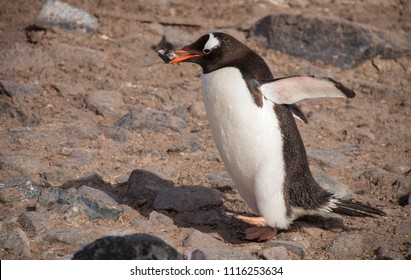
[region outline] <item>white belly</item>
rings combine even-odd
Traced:
[[[287,228],[290,222],[286,214],[286,207],[283,194],[283,184],[285,175],[282,148],[283,143],[278,121],[273,108],[273,104],[265,100],[261,109],[256,105],[238,69],[232,67],[228,67],[202,75],[202,83],[203,97],[214,140],[221,157],[237,188],[243,198],[252,210],[266,218],[268,225],[274,227]]]

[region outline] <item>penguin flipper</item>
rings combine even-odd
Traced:
[[[265,98],[276,104],[292,104],[303,99],[327,97],[346,98],[352,98],[355,96],[355,92],[336,81],[327,77],[318,77],[306,75],[299,75],[295,76],[283,77],[268,81],[258,81],[260,91]]]

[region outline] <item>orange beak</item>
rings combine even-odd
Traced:
[[[165,61],[163,62],[174,64],[174,63],[178,63],[186,60],[190,58],[199,56],[201,55],[197,53],[189,52],[181,49],[179,50],[159,51],[159,56]]]

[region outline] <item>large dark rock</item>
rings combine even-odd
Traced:
[[[264,37],[269,48],[275,49],[291,55],[307,58],[310,62],[319,60],[342,69],[349,69],[354,67],[369,59],[379,55],[384,58],[394,58],[411,55],[411,50],[409,47],[411,43],[411,37],[403,35],[391,33],[364,25],[337,19],[288,14],[280,14],[267,16],[258,21],[251,29],[251,35],[259,37]]]
[[[153,260],[170,260],[174,259],[178,260],[182,260],[183,256],[180,254],[172,247],[159,238],[146,234],[132,234],[134,235],[122,236],[109,236],[101,238],[89,244],[79,251],[74,254],[73,260]]]

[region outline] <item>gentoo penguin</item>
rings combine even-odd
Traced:
[[[314,179],[310,170],[304,146],[293,115],[305,121],[304,115],[294,103],[305,98],[332,97],[351,98],[355,96],[354,92],[333,79],[308,76],[292,76],[275,79],[265,61],[255,52],[233,37],[224,33],[217,32],[204,35],[191,44],[176,50],[159,50],[159,56],[167,63],[190,62],[200,65],[202,69],[201,81],[203,98],[214,141],[227,170],[241,196],[249,206],[258,216],[235,215],[235,218],[255,226],[245,230],[245,239],[264,241],[276,235],[278,229],[288,229],[293,220],[304,215],[319,215],[332,212],[345,215],[362,217],[386,214],[382,211],[355,201],[341,199],[321,187]]]

